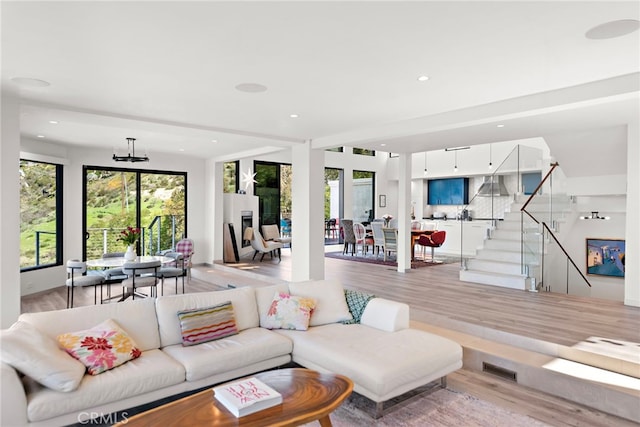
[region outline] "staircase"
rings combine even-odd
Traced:
[[[516,289],[536,291],[541,283],[540,261],[542,249],[542,227],[534,222],[525,214],[523,220],[523,215],[520,211],[522,205],[526,202],[527,196],[518,196],[504,215],[504,219],[498,221],[489,238],[485,240],[483,247],[479,249],[475,258],[469,258],[466,263],[466,268],[460,271],[460,280],[470,282],[504,287]],[[556,229],[559,224],[565,221],[571,211],[570,201],[568,197],[554,196],[552,200],[549,196],[540,195],[533,199],[526,208],[535,217],[541,219],[548,217],[549,207],[552,202]],[[523,222],[525,231],[524,237],[521,230]],[[523,267],[523,252],[525,258]]]

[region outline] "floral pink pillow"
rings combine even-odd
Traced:
[[[277,292],[274,297],[266,317],[264,327],[270,329],[283,329],[308,330],[311,315],[316,304],[315,300],[311,298],[290,295],[284,292]]]
[[[120,326],[111,318],[88,330],[62,334],[57,337],[58,344],[69,354],[85,365],[89,374],[96,375],[123,364],[128,361],[140,357],[141,353],[136,344]]]

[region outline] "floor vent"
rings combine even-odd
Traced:
[[[504,379],[512,381],[517,383],[517,373],[514,371],[508,370],[504,368],[485,362],[483,362],[482,368],[483,372],[486,372]]]

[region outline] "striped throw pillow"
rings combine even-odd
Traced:
[[[209,307],[195,309],[191,309],[178,312],[178,316],[180,323],[183,346],[189,346],[216,340],[238,334],[238,330],[235,321],[234,311],[231,300],[217,305]]]

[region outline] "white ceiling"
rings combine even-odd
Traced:
[[[624,132],[597,129],[614,129],[639,120],[640,32],[605,40],[587,39],[584,32],[597,25],[620,19],[640,19],[640,2],[582,1],[556,2],[484,1],[294,2],[148,2],[2,2],[2,87],[18,91],[22,101],[21,129],[23,136],[66,144],[126,149],[126,137],[138,138],[138,149],[229,160],[279,150],[310,139],[317,148],[345,145],[374,148],[401,153],[541,136],[555,138],[556,144],[576,143],[576,135],[606,135],[616,147],[627,141]],[[52,83],[49,87],[23,88],[9,80],[15,77],[38,78]],[[246,93],[234,89],[240,83],[260,83],[269,89],[264,93]],[[417,82],[418,75],[430,75],[428,82]],[[558,152],[571,152],[567,145]]]

